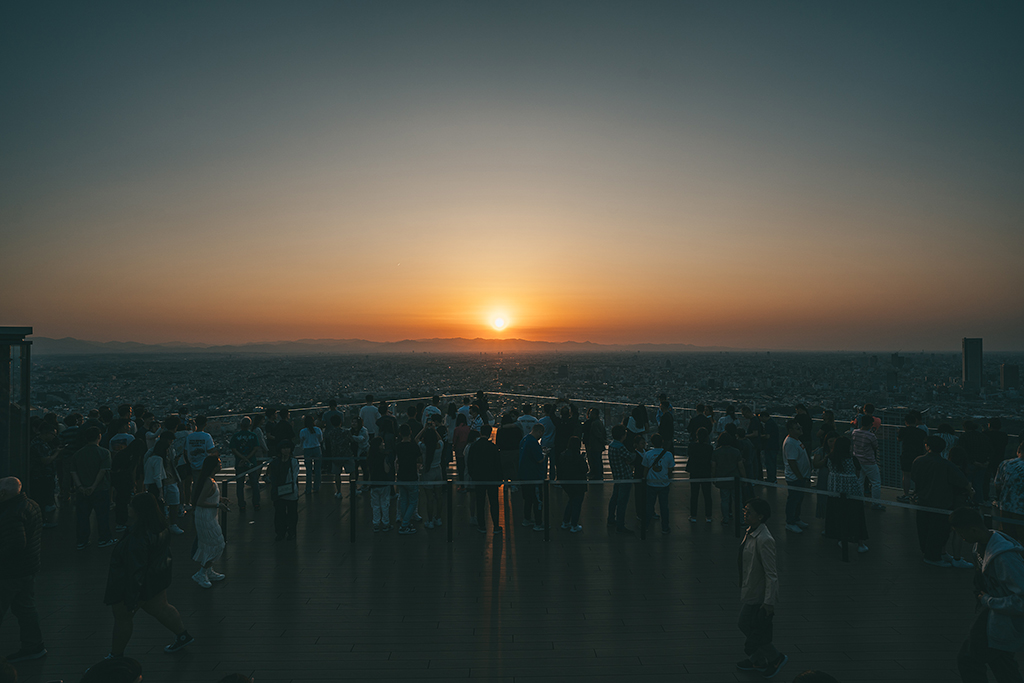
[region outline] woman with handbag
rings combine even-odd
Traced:
[[[292,539],[296,538],[297,520],[299,464],[297,460],[292,457],[293,447],[291,443],[283,442],[279,450],[278,457],[268,465],[267,476],[270,486],[271,496],[275,509],[275,540]]]

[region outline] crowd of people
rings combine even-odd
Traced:
[[[26,661],[47,654],[32,599],[41,530],[55,526],[54,512],[75,505],[77,550],[88,548],[95,525],[97,547],[114,547],[104,602],[112,607],[114,622],[110,658],[121,660],[130,639],[134,615],[141,607],[175,636],[165,650],[174,653],[194,641],[169,600],[171,536],[184,533],[182,520],[191,519],[197,537],[191,555],[198,568],[191,579],[205,590],[226,577],[213,568],[226,547],[217,513],[232,503],[221,491],[221,454],[232,454],[237,508],[260,508],[266,492],[273,503],[275,539],[296,539],[300,493],[315,496],[326,483],[340,500],[350,487],[352,495],[369,497],[373,531],[409,535],[445,525],[443,485],[450,479],[467,498],[470,522],[480,533],[499,535],[499,488],[505,484],[522,497],[522,526],[544,532],[542,484],[550,480],[566,494],[560,528],[570,533],[582,532],[581,511],[594,482],[612,477],[606,525],[617,534],[635,534],[627,522],[630,496],[640,526],[671,534],[671,487],[682,462],[690,480],[689,522],[696,525],[702,496],[704,523],[713,523],[714,490],[718,490],[721,523],[729,525],[742,507],[741,585],[746,600],[739,625],[747,637],[747,658],[738,666],[770,674],[786,661],[771,645],[775,541],[763,523],[771,514],[768,504],[754,495],[754,482],[778,486],[779,473],[786,480],[785,528],[788,533],[805,533],[804,504],[808,493],[820,492],[814,516],[824,519],[823,535],[868,552],[864,497],[873,509],[882,510],[878,416],[866,404],[852,423],[839,423],[827,409],[816,424],[804,405],[781,425],[768,412],[728,406],[717,419],[713,407],[700,404],[677,438],[674,408],[664,394],[653,413],[640,403],[609,427],[596,407],[583,414],[570,402],[515,406],[497,414],[482,391],[444,405],[440,396],[397,412],[394,405],[367,395],[364,404],[345,413],[334,400],[321,415],[305,414],[299,427],[285,407],[241,418],[235,431],[215,442],[204,416],[169,415],[159,419],[140,405],[58,417],[51,413],[33,419],[28,499],[17,480],[0,482],[0,506],[24,531],[24,549],[0,561],[3,614],[9,607],[21,623],[22,647],[9,661]],[[1002,538],[1017,545],[1024,533],[1024,476],[1024,445],[1007,459],[1008,438],[994,418],[984,431],[968,420],[958,436],[947,423],[930,433],[919,412],[911,411],[898,434],[903,491],[898,501],[916,507],[920,548],[926,564],[944,567],[975,567],[964,546],[970,541],[944,511],[993,503]],[[22,500],[15,514],[6,499]]]

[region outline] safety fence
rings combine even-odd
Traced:
[[[651,481],[645,478],[568,480],[546,478],[538,479],[504,479],[491,481],[455,480],[446,468],[440,481],[359,480],[356,475],[348,474],[345,486],[348,491],[348,522],[350,543],[355,543],[359,535],[360,510],[363,506],[357,493],[358,486],[413,487],[442,487],[444,491],[447,542],[454,542],[454,493],[457,485],[469,488],[538,486],[541,493],[541,510],[543,517],[544,541],[550,541],[551,535],[550,513],[553,489],[568,485],[605,486],[620,484],[634,485],[639,499],[639,510],[647,510],[648,485],[636,486]],[[670,485],[695,484],[731,484],[733,534],[740,539],[744,534],[743,509],[748,496],[741,495],[758,487],[780,489],[825,497],[896,507],[922,512],[948,516],[952,510],[865,496],[850,495],[811,487],[800,487],[788,482],[784,484],[739,476],[727,477],[695,478],[681,477],[669,479]],[[1000,516],[994,507],[992,513],[982,514],[990,528],[1000,525],[1024,526],[1024,520]],[[260,473],[267,460],[251,469],[218,477],[218,483],[228,485],[250,475]],[[645,513],[641,518],[639,538],[646,541],[651,518]],[[229,510],[222,508],[220,512],[221,527],[227,540]],[[849,562],[848,539],[837,539],[840,543],[842,561]],[[324,458],[325,461],[349,461],[353,459]]]

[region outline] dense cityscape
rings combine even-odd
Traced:
[[[881,408],[907,406],[923,410],[928,424],[974,417],[1002,417],[1006,430],[1017,434],[1024,411],[1024,400],[1012,373],[1021,361],[1021,354],[987,354],[979,390],[964,390],[959,353],[880,354],[864,353],[752,353],[724,352],[683,354],[408,354],[348,356],[300,356],[165,354],[140,355],[36,356],[33,369],[33,405],[59,413],[82,412],[100,405],[142,403],[157,414],[181,411],[219,415],[253,412],[271,404],[296,408],[322,406],[333,397],[343,403],[359,403],[366,392],[392,400],[483,391],[595,401],[653,403],[660,393],[667,393],[677,408],[707,401],[717,406],[744,404],[786,415],[797,402],[807,405],[813,414],[832,408],[839,418],[853,416],[855,406],[870,401]]]

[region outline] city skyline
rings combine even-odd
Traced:
[[[1024,50],[1017,36],[1024,16],[1021,6],[863,3],[852,7],[574,4],[464,5],[305,3],[299,5],[7,6],[0,76],[9,103],[0,113],[5,138],[0,177],[7,191],[0,198],[0,325],[32,325],[39,336],[163,343],[237,344],[302,339],[502,338],[611,344],[672,343],[745,349],[956,351],[963,337],[984,337],[986,351],[1024,351],[1024,297],[1015,276],[1024,255],[1021,157],[1024,153]]]

